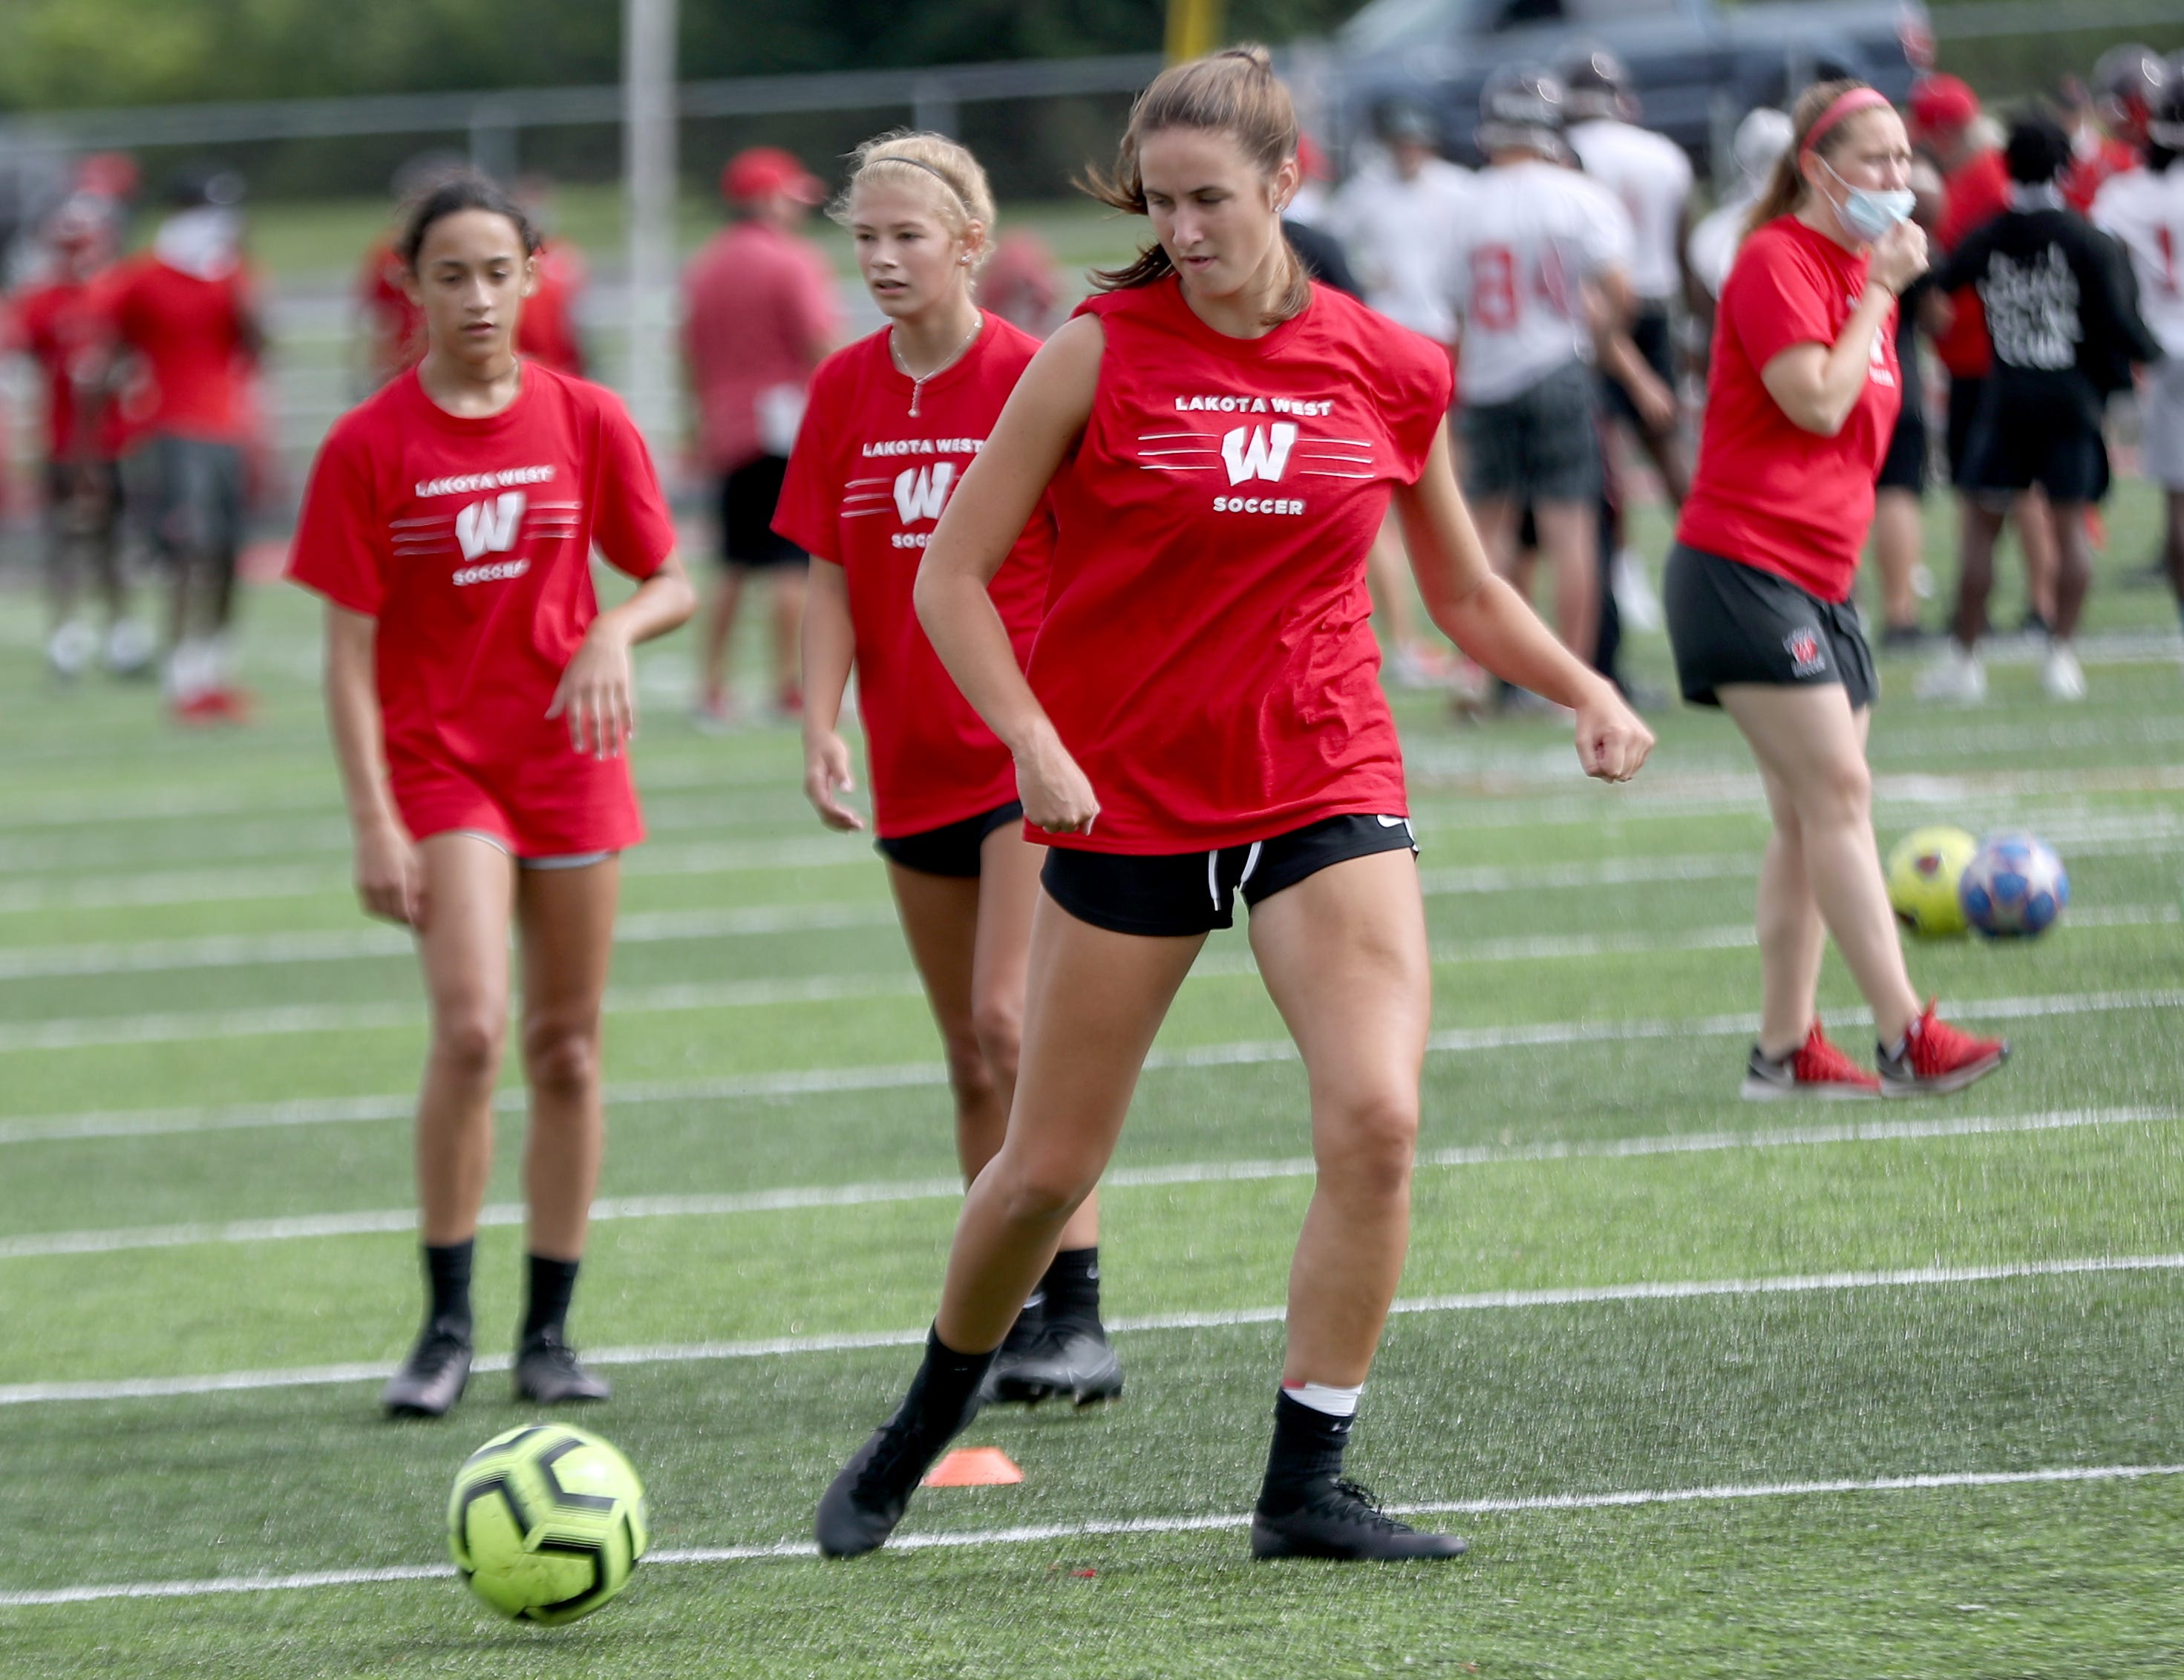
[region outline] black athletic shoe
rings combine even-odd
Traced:
[[[1003,1378],[1013,1370],[1014,1367],[1034,1353],[1040,1341],[1045,1325],[1042,1298],[1035,1296],[1023,1309],[998,1350],[978,1392],[980,1406],[1000,1403],[1004,1398],[999,1386]]]
[[[515,1367],[514,1388],[516,1400],[542,1404],[604,1401],[612,1396],[610,1383],[585,1370],[557,1331],[549,1328],[526,1340],[519,1349]]]
[[[912,1426],[904,1424],[900,1410],[860,1447],[828,1487],[818,1506],[815,1525],[816,1538],[822,1554],[833,1559],[860,1556],[883,1546],[901,1520],[911,1496],[945,1444],[945,1437],[935,1443]]]
[[[1013,1361],[991,1380],[995,1398],[1034,1404],[1048,1398],[1066,1396],[1080,1406],[1117,1399],[1123,1390],[1123,1374],[1117,1356],[1099,1326],[1065,1320],[1048,1321],[1030,1348]]]
[[[1465,1554],[1468,1543],[1456,1535],[1418,1531],[1383,1513],[1370,1491],[1345,1478],[1328,1482],[1296,1509],[1278,1516],[1255,1510],[1250,1535],[1252,1554],[1259,1560],[1299,1557],[1346,1560],[1445,1560]]]
[[[446,1415],[465,1393],[472,1360],[472,1348],[468,1335],[444,1319],[427,1324],[404,1362],[382,1391],[381,1404],[393,1417],[438,1418]]]

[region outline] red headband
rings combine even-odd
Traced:
[[[1820,140],[1832,129],[1849,116],[1869,109],[1892,108],[1892,103],[1880,92],[1868,86],[1847,90],[1827,107],[1808,131],[1801,147],[1801,155],[1813,152]]]

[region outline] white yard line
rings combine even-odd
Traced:
[[[1747,1279],[1641,1281],[1613,1285],[1503,1291],[1398,1300],[1390,1309],[1396,1315],[1511,1310],[1646,1301],[1670,1301],[1942,1287],[2056,1277],[2184,1271],[2184,1253],[2143,1256],[2078,1258],[2036,1262],[1839,1272]],[[176,1376],[35,1382],[0,1387],[0,1404],[91,1403],[383,1381],[387,1364],[353,1364]],[[751,1340],[586,1349],[586,1362],[599,1365],[635,1365],[789,1357],[924,1344],[928,1331],[922,1329],[791,1336]],[[1267,1307],[1178,1313],[1112,1320],[1108,1329],[1124,1334],[1230,1328],[1283,1322],[1285,1308]],[[474,1361],[474,1372],[499,1372],[511,1364],[506,1354],[482,1354]]]
[[[1420,1152],[1418,1165],[1425,1169],[1591,1159],[1610,1159],[2059,1131],[2175,1120],[2180,1111],[2169,1107],[2126,1107],[2028,1113],[1842,1122],[1737,1132],[1712,1132],[1455,1147]],[[417,1219],[414,1208],[405,1208],[223,1221],[42,1232],[0,1238],[0,1260],[411,1232]],[[688,1217],[718,1218],[811,1208],[872,1206],[961,1197],[961,1180],[949,1177],[880,1182],[785,1186],[745,1192],[602,1197],[591,1208],[593,1223]],[[1112,1169],[1102,1181],[1110,1190],[1310,1178],[1316,1169],[1309,1158],[1212,1161]],[[480,1214],[482,1225],[508,1228],[523,1224],[523,1204],[489,1203]]]
[[[0,1145],[404,1119],[414,1113],[414,1096],[390,1095],[158,1109],[92,1111],[0,1121]],[[945,1084],[945,1069],[938,1062],[767,1071],[695,1080],[610,1085],[605,1097],[610,1107],[682,1102],[750,1101],[842,1092],[928,1088]],[[1746,1035],[1757,1030],[1757,1016],[1741,1013],[1691,1020],[1574,1021],[1445,1030],[1429,1036],[1429,1053],[1453,1054],[1580,1043]],[[1945,1012],[1962,1019],[2009,1019],[2184,1007],[2184,990],[1947,1001]],[[1285,1040],[1232,1041],[1150,1053],[1147,1071],[1295,1062],[1295,1046]],[[521,1112],[527,1100],[521,1088],[505,1088],[495,1096],[497,1111]]]

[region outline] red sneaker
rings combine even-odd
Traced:
[[[237,724],[249,724],[254,715],[254,698],[248,690],[222,685],[210,691],[204,696],[205,703],[213,717],[218,721]]]
[[[1756,1044],[1752,1050],[1741,1094],[1745,1100],[1763,1101],[1791,1097],[1814,1097],[1827,1100],[1864,1099],[1880,1095],[1880,1083],[1825,1038],[1821,1025],[1815,1020],[1803,1045],[1790,1056],[1776,1060],[1766,1057]]]
[[[1978,1038],[1936,1019],[1936,1004],[1930,1001],[1925,1012],[1908,1028],[1902,1055],[1891,1057],[1884,1046],[1878,1054],[1879,1081],[1882,1094],[1891,1097],[1945,1094],[1964,1089],[1998,1068],[2007,1058],[2010,1049],[2006,1041]]]

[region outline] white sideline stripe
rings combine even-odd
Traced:
[[[1747,1133],[1719,1132],[1453,1147],[1420,1153],[1416,1164],[1422,1169],[1643,1157],[2044,1132],[2175,1120],[2180,1111],[2170,1107],[2127,1107],[1786,1127]],[[35,1233],[0,1239],[0,1260],[148,1249],[324,1238],[413,1231],[417,1214],[408,1208],[229,1221]],[[683,1217],[723,1217],[783,1211],[958,1199],[963,1192],[960,1179],[953,1177],[831,1186],[786,1186],[748,1192],[599,1198],[591,1207],[593,1222]],[[1317,1169],[1309,1158],[1203,1162],[1111,1169],[1102,1180],[1111,1189],[1310,1178]],[[482,1226],[520,1226],[526,1214],[522,1203],[495,1203],[481,1209]]]
[[[1895,1476],[1506,1497],[1390,1504],[1386,1510],[1398,1515],[1493,1515],[1747,1501],[1769,1499],[2120,1482],[2184,1475],[2184,1465],[2063,1465],[2025,1471],[1934,1472]],[[457,1572],[448,1564],[431,1564],[146,1582],[103,1583],[58,1588],[0,1591],[0,1609],[53,1606],[114,1599],[186,1599],[225,1594],[287,1592],[450,1578]],[[899,1534],[887,1543],[891,1552],[953,1549],[1099,1538],[1182,1534],[1243,1529],[1250,1524],[1249,1514],[1223,1513],[1203,1515],[1112,1519],[982,1530]],[[808,1540],[749,1545],[660,1549],[646,1555],[645,1566],[681,1566],[816,1557],[816,1546]]]
[[[0,1145],[408,1119],[415,1113],[415,1097],[405,1094],[239,1106],[88,1112],[0,1123]],[[845,1092],[933,1087],[945,1084],[945,1069],[933,1062],[763,1072],[708,1080],[609,1086],[604,1097],[610,1107],[666,1102],[738,1101]],[[1567,1022],[1444,1030],[1429,1036],[1428,1053],[1465,1053],[1579,1043],[1744,1035],[1757,1030],[1758,1017],[1747,1014],[1680,1021]],[[2184,990],[1944,1001],[1947,1011],[1964,1019],[2009,1019],[2184,1007]],[[1150,1072],[1196,1068],[1286,1063],[1299,1059],[1293,1042],[1284,1040],[1235,1041],[1150,1053],[1144,1066]],[[496,1094],[497,1112],[521,1113],[527,1099],[520,1087]]]
[[[214,1011],[60,1018],[0,1026],[0,1053],[396,1028],[424,1024],[423,1007],[415,1001],[258,1007]],[[825,974],[787,979],[682,984],[608,991],[604,1008],[612,1015],[772,1007],[791,1003],[918,995],[922,987],[913,974]],[[1468,942],[1437,942],[1430,953],[1435,966],[1748,948],[1757,942],[1751,924],[1740,923],[1666,935],[1595,933],[1513,936]],[[2101,906],[2072,916],[2080,929],[2154,925],[2179,920],[2177,906]],[[1232,978],[1257,972],[1249,952],[1201,955],[1191,971],[1193,979]],[[1633,871],[1621,879],[1707,879],[1752,870],[1730,868],[1730,860],[1678,860],[1675,875]],[[1476,879],[1457,885],[1428,885],[1427,891],[1501,891],[1518,885],[1497,871],[1453,872]],[[875,926],[893,918],[875,909],[861,924]],[[763,915],[752,918],[767,931],[779,930]],[[0,956],[0,980],[12,978]],[[847,921],[810,925],[858,926]]]
[[[0,887],[0,913],[64,909],[101,909],[335,895],[348,891],[347,871],[332,858],[320,863],[146,873],[134,871],[20,881]],[[863,864],[871,854],[861,843],[824,834],[794,840],[651,846],[633,855],[625,877],[631,880]],[[2133,791],[2184,789],[2184,767],[2174,771],[2052,772],[2045,779],[2057,785],[2038,788],[2039,775],[2010,779],[1997,790],[2027,795],[2041,792]],[[2075,856],[2143,847],[2071,840],[2066,826],[2047,821],[2052,841]],[[2179,832],[2174,819],[2157,812],[2124,833],[2140,841],[2159,841]],[[1705,878],[1675,875],[1608,875],[1597,882],[1556,877],[1526,885],[1614,885],[1626,881]],[[1942,776],[1902,778],[1909,790],[1953,788],[1978,779]],[[1747,851],[1731,860],[1746,875],[1756,871],[1758,858]],[[1447,885],[1443,891],[1502,890],[1502,887]],[[1612,867],[1669,863],[1674,861],[1634,859]],[[1614,812],[1603,803],[1595,818],[1605,822]],[[2111,819],[2107,827],[2114,832],[2124,819]]]
[[[1737,1279],[1684,1281],[1505,1291],[1397,1300],[1389,1310],[1399,1315],[1611,1303],[1946,1286],[2051,1277],[2184,1270],[2184,1253],[2149,1256],[2087,1258],[1975,1266],[1946,1266]],[[0,1387],[0,1405],[169,1398],[383,1381],[387,1365],[359,1363],[196,1376],[39,1382]],[[808,1335],[716,1342],[642,1345],[587,1350],[586,1362],[599,1365],[655,1365],[783,1357],[924,1345],[928,1331],[922,1329]],[[1123,1333],[1222,1329],[1284,1322],[1286,1307],[1271,1306],[1115,1319],[1107,1328]],[[509,1356],[488,1353],[475,1359],[473,1371],[494,1372],[509,1368]]]

